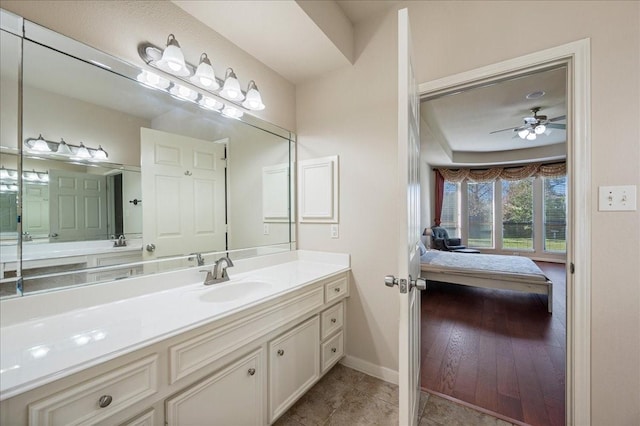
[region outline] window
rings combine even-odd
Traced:
[[[510,250],[533,250],[534,247],[533,242],[534,231],[533,226],[533,178],[516,181],[502,181],[502,228],[503,232],[502,239],[502,248]]]
[[[544,250],[551,252],[566,252],[566,177],[561,177],[557,178],[543,178],[543,205],[544,215],[543,219],[544,229]]]
[[[493,238],[494,234],[493,230],[494,216],[494,182],[470,183],[467,184],[468,208],[468,217],[469,229],[468,244],[470,247],[493,248],[494,244]]]
[[[446,229],[450,237],[461,237],[460,228],[460,183],[445,182],[444,187],[443,205],[441,215],[441,227]]]

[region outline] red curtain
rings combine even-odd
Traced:
[[[444,190],[444,186],[445,180],[441,173],[437,170],[435,170],[435,212],[434,225],[439,226],[441,222],[441,216],[443,204]]]

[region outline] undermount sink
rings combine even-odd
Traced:
[[[268,282],[260,281],[241,281],[235,282],[231,281],[223,284],[213,284],[215,286],[200,296],[199,299],[204,302],[213,303],[224,303],[244,298],[251,295],[264,292],[268,290],[272,287]]]

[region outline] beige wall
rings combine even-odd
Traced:
[[[594,425],[614,424],[625,425],[638,424],[640,418],[640,261],[640,215],[636,212],[597,212],[597,186],[640,183],[640,2],[567,2],[487,1],[453,2],[409,2],[418,81],[424,82],[588,37],[591,38],[592,179],[593,199],[591,228],[593,244],[591,311],[592,315],[592,417]],[[300,224],[298,238],[300,248],[346,251],[352,254],[354,296],[349,300],[348,354],[390,369],[397,369],[397,307],[391,301],[397,294],[382,285],[383,275],[396,271],[394,205],[396,138],[396,36],[395,11],[382,18],[373,19],[357,27],[356,64],[297,87],[297,125],[299,137],[299,159],[335,154],[341,155],[340,240],[330,240],[328,226]],[[542,18],[534,24],[523,21],[534,10],[543,11]],[[624,236],[624,249],[612,241],[612,236]]]
[[[267,108],[254,115],[287,129],[295,131],[295,87],[281,76],[179,8],[169,1],[111,1],[19,0],[1,0],[0,7],[25,18],[139,66],[144,65],[137,52],[137,46],[143,42],[149,42],[164,48],[168,34],[173,33],[179,41],[187,61],[196,64],[202,52],[208,52],[217,76],[223,76],[227,67],[233,67],[244,89],[252,78],[258,85]]]

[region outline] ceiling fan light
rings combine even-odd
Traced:
[[[245,108],[257,111],[266,109],[262,101],[260,93],[255,82],[251,80],[248,86],[245,100],[242,104]]]
[[[529,129],[523,129],[519,131],[518,132],[518,136],[522,139],[526,139],[529,134]]]
[[[160,60],[156,63],[157,67],[171,74],[179,76],[188,76],[190,72],[186,65],[183,53],[178,42],[173,34],[169,34],[167,41],[167,44]]]
[[[538,135],[543,134],[546,130],[546,126],[543,124],[538,124],[535,128],[535,133]]]
[[[212,66],[210,61],[204,52],[201,56],[200,61],[195,73],[191,78],[191,81],[195,84],[204,88],[212,90],[217,90],[220,86],[216,79],[214,70]]]
[[[535,132],[529,132],[529,133],[526,137],[526,139],[531,141],[536,139],[537,137]]]
[[[244,100],[244,96],[240,87],[240,85],[236,75],[232,69],[228,68],[225,75],[225,79],[223,87],[221,91],[220,90],[220,95],[226,99],[233,101],[240,101]]]

